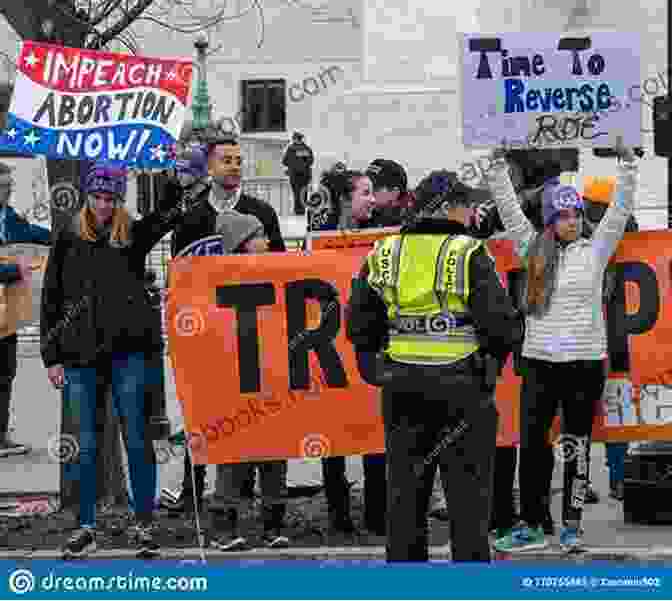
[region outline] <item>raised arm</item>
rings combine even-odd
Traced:
[[[491,165],[486,175],[486,179],[489,186],[499,214],[506,231],[506,237],[514,240],[516,252],[520,258],[526,258],[529,246],[536,235],[536,230],[524,213],[521,207],[510,179],[507,161],[502,157],[495,154]]]
[[[599,266],[604,270],[613,255],[624,234],[629,219],[634,209],[634,200],[638,185],[639,166],[634,159],[634,153],[624,151],[624,156],[618,167],[617,184],[614,199],[593,233],[593,246]]]

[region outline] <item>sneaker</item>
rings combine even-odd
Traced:
[[[580,552],[585,550],[582,534],[582,530],[574,527],[563,527],[560,537],[560,543],[561,547],[565,552],[572,553]]]
[[[248,549],[248,544],[246,538],[236,534],[227,534],[215,539],[210,542],[210,546],[220,551],[228,552],[235,551],[240,551]]]
[[[28,454],[31,450],[30,446],[24,444],[20,444],[10,440],[0,441],[0,458],[12,456]]]
[[[158,557],[160,556],[160,545],[155,540],[152,534],[151,527],[147,526],[141,526],[136,529],[135,539],[136,537],[136,557],[148,559]]]
[[[72,536],[68,540],[62,551],[62,559],[84,558],[96,550],[96,544],[93,529],[89,527],[83,527],[74,532]]]
[[[262,540],[264,544],[267,548],[287,548],[290,546],[290,542],[288,538],[282,535],[279,532],[267,531],[263,534]]]
[[[496,540],[494,546],[497,551],[514,553],[524,551],[540,549],[548,547],[548,543],[545,539],[543,528],[539,527],[534,529],[522,524],[512,529],[508,534],[501,538]]]

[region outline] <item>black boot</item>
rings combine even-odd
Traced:
[[[550,499],[547,497],[543,497],[541,502],[544,507],[544,517],[542,522],[542,526],[546,535],[551,536],[555,535],[555,526],[550,510]]]
[[[238,511],[234,508],[230,508],[226,513],[223,519],[219,516],[213,517],[216,525],[214,529],[219,530],[219,524],[223,526],[223,533],[214,537],[210,544],[214,548],[218,550],[227,552],[244,550],[248,547],[246,538],[240,535],[239,528]]]
[[[323,477],[328,508],[329,518],[329,529],[336,532],[351,534],[357,531],[351,519],[350,498],[350,488],[345,473],[345,457],[331,457],[322,460],[323,470]]]
[[[270,507],[265,507],[261,510],[264,516],[264,529],[263,542],[269,548],[287,548],[290,542],[288,538],[281,533],[284,526],[284,519],[286,511],[286,504],[277,504]]]

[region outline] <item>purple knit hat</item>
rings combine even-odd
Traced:
[[[178,175],[190,175],[197,179],[208,176],[208,160],[207,153],[203,147],[199,146],[192,146],[186,150],[183,154],[179,155],[176,161],[175,168]]]
[[[84,189],[86,194],[90,194],[98,192],[106,192],[116,195],[121,202],[125,201],[127,186],[127,169],[104,163],[96,163],[91,168],[87,174]]]
[[[584,202],[582,197],[573,186],[565,185],[561,184],[558,178],[553,178],[545,182],[542,197],[542,208],[544,227],[554,223],[561,211],[569,209],[584,210]]]

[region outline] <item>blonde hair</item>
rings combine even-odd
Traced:
[[[130,229],[131,219],[127,210],[122,207],[114,207],[112,215],[112,223],[110,239],[110,244],[114,246],[127,246],[130,242]],[[98,232],[95,211],[88,206],[84,206],[80,211],[79,216],[79,234],[82,239],[91,242],[98,240]]]

